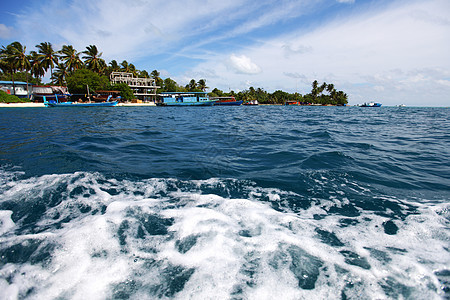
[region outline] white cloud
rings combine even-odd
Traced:
[[[0,25],[0,39],[7,39],[11,36],[12,32],[12,28],[5,26],[7,25],[1,24]]]
[[[239,0],[220,1],[212,1],[192,0],[183,3],[160,0],[144,1],[101,0],[97,1],[83,0],[74,0],[72,1],[53,1],[48,5],[39,4],[18,17],[18,25],[21,29],[23,39],[25,44],[34,45],[43,41],[48,41],[50,36],[52,44],[70,44],[80,51],[90,44],[95,44],[104,54],[107,59],[129,59],[146,56],[150,53],[166,53],[193,36],[200,35],[215,29],[228,22],[227,18],[217,18],[218,15],[225,15],[241,5]],[[178,49],[182,49],[186,45],[182,44]]]
[[[262,72],[261,68],[256,64],[252,62],[250,58],[244,55],[236,56],[238,55],[232,54],[229,58],[227,62],[227,66],[235,72],[237,73],[244,74],[250,74],[248,75],[258,74]]]
[[[342,3],[347,3],[351,4],[355,2],[355,0],[337,0],[337,2]]]
[[[252,79],[253,83],[262,83],[261,87],[271,91],[281,88],[288,91],[295,91],[294,87],[301,81],[300,92],[304,94],[310,92],[310,84],[305,82],[315,80],[333,82],[337,88],[349,93],[350,103],[360,103],[377,97],[386,105],[394,105],[400,102],[409,105],[449,105],[450,90],[445,84],[449,77],[450,65],[448,54],[450,47],[450,27],[443,20],[447,19],[446,12],[450,10],[450,2],[443,0],[428,1],[399,2],[381,10],[376,11],[372,10],[360,15],[350,16],[327,24],[320,28],[304,34],[300,31],[270,40],[234,55],[236,57],[251,57],[253,62],[265,72],[254,73]],[[245,76],[237,76],[225,68],[215,68],[222,78],[212,81],[209,86],[230,86],[236,90],[244,88]],[[223,59],[219,56],[199,65],[197,69],[210,67]],[[426,20],[417,18],[417,12],[431,17]],[[440,22],[430,22],[428,19],[440,20]]]

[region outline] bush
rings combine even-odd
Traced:
[[[135,97],[130,87],[125,83],[117,83],[119,84],[111,85],[110,89],[120,91],[120,96],[121,96],[123,100],[131,100],[135,98]]]
[[[109,82],[107,76],[102,76],[92,71],[84,69],[77,70],[66,78],[68,90],[73,94],[84,95],[87,93],[87,84],[90,91],[103,90],[108,86]]]
[[[29,102],[29,99],[25,98],[22,99],[17,97],[18,96],[8,94],[5,92],[1,90],[0,91],[0,102],[3,103],[16,103]]]

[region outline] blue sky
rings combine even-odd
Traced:
[[[290,92],[309,93],[311,81],[334,83],[336,88],[348,92],[350,105],[375,100],[387,105],[405,104],[411,106],[450,106],[450,0],[393,0],[389,1],[353,0],[270,0],[185,0],[181,1],[145,0],[71,0],[3,1],[0,16],[0,45],[6,45],[16,40],[27,46],[27,50],[35,50],[34,46],[44,41],[51,42],[57,50],[64,44],[71,44],[79,51],[83,51],[87,45],[94,44],[103,52],[103,58],[108,62],[114,59],[119,62],[126,60],[142,70],[159,70],[163,78],[170,77],[183,86],[191,79],[206,79],[209,87],[237,91],[254,87],[260,87],[270,92],[280,89]]]

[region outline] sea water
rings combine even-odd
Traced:
[[[63,108],[0,109],[0,299],[6,299],[314,299],[450,299],[450,108],[412,108],[302,107],[259,106],[239,107],[172,108],[167,107]]]

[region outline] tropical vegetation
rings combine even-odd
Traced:
[[[1,90],[0,91],[0,103],[14,103],[27,102],[27,99],[18,98],[17,96],[12,95],[8,94],[5,92]]]
[[[90,87],[90,91],[103,90],[119,90],[123,99],[132,99],[134,96],[131,89],[125,85],[110,85],[109,76],[112,72],[127,72],[139,77],[153,78],[158,88],[157,93],[172,92],[205,92],[208,88],[205,79],[192,79],[184,86],[180,85],[174,80],[170,78],[161,79],[159,71],[154,70],[149,73],[145,70],[139,70],[131,63],[124,60],[120,63],[114,59],[107,64],[102,57],[102,52],[94,45],[88,45],[84,51],[79,52],[70,45],[63,45],[61,50],[55,50],[50,42],[43,42],[35,46],[37,51],[26,52],[27,47],[18,42],[14,42],[9,45],[0,47],[0,80],[9,80],[13,82],[18,80],[40,85],[44,75],[50,70],[50,77],[51,83],[56,85],[67,86],[72,94],[87,94],[86,86]],[[311,92],[304,95],[297,93],[288,93],[280,90],[270,93],[261,88],[251,88],[235,93],[234,91],[226,92],[213,88],[209,95],[217,97],[232,96],[245,101],[255,100],[263,104],[282,104],[288,101],[297,102],[301,104],[334,105],[346,105],[348,97],[343,91],[337,91],[332,83],[320,83],[316,80],[312,84]]]

